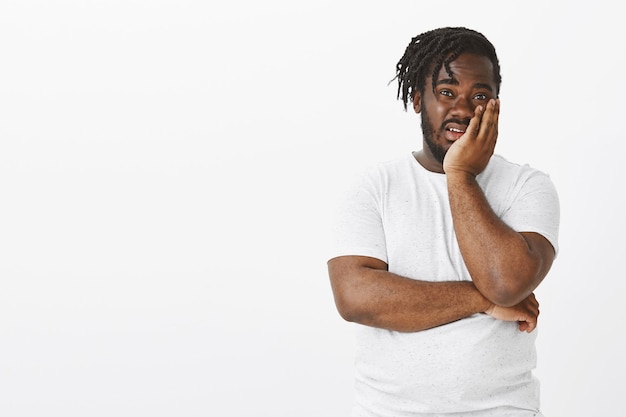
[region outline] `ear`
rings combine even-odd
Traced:
[[[421,95],[419,91],[416,91],[413,97],[413,106],[415,113],[419,114],[421,110]]]

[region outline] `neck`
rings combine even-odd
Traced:
[[[413,152],[414,157],[420,165],[429,171],[443,174],[444,172],[442,164],[438,162],[428,150],[426,146],[422,150]]]

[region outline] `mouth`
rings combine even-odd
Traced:
[[[466,126],[465,125],[453,124],[449,124],[444,130],[444,135],[446,139],[447,140],[453,142],[457,140],[464,135],[466,130]]]

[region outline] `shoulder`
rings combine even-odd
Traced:
[[[558,193],[552,180],[548,174],[527,164],[519,164],[511,162],[499,155],[493,155],[487,168],[476,178],[488,199],[495,207],[499,205],[503,209],[512,205],[516,201],[521,201],[528,196],[534,195],[542,201],[552,201],[555,208],[558,204]]]
[[[409,153],[409,154],[398,157],[381,162],[378,163],[372,166],[371,169],[377,172],[382,173],[394,173],[394,172],[411,170],[415,162],[413,155]]]
[[[523,183],[532,178],[542,178],[550,183],[549,175],[546,173],[527,164],[521,164],[512,162],[500,155],[495,154],[492,157],[487,167],[477,178],[478,180],[487,183],[492,182],[519,183]]]
[[[396,180],[400,178],[406,178],[414,169],[412,162],[413,157],[409,152],[408,156],[406,155],[368,165],[361,168],[356,174],[354,180],[358,184],[368,183],[370,184],[380,186]]]

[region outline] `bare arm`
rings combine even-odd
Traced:
[[[537,302],[532,294],[520,303],[512,308],[497,307],[483,296],[471,282],[433,282],[414,280],[388,272],[386,263],[374,258],[359,256],[343,256],[332,259],[328,262],[329,274],[337,308],[343,318],[349,321],[390,330],[409,332],[419,331],[445,324],[464,318],[476,313],[486,312],[496,318],[509,321],[518,321],[520,329],[529,332],[535,328],[539,311]]]
[[[541,282],[551,267],[555,252],[548,240],[536,233],[517,233],[498,218],[489,205],[475,178],[486,166],[494,150],[497,136],[497,127],[499,104],[496,100],[492,100],[485,109],[477,109],[464,136],[451,147],[444,161],[444,167],[448,182],[448,191],[455,231],[463,257],[477,289],[492,302],[500,306],[513,306],[528,297]]]

